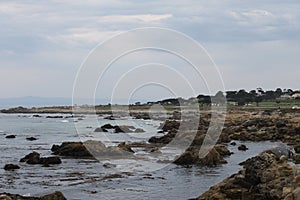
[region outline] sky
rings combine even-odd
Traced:
[[[213,83],[209,84],[212,90],[208,90],[202,80],[192,82],[193,92],[189,93],[183,88],[177,92],[171,91],[171,86],[159,84],[134,88],[131,98],[138,99],[158,99],[169,96],[192,96],[196,93],[214,93],[219,90],[253,89],[260,87],[267,89],[286,88],[299,89],[300,59],[300,1],[264,0],[241,1],[237,0],[213,1],[177,0],[170,1],[162,0],[157,1],[111,0],[65,0],[61,1],[55,0],[41,1],[25,0],[1,0],[0,8],[0,98],[6,98],[28,96],[53,97],[72,97],[74,85],[79,70],[89,54],[97,45],[106,41],[114,36],[134,29],[146,27],[159,27],[173,30],[183,33],[203,46],[218,68],[224,87],[214,87]],[[151,59],[158,61],[162,57],[182,75],[189,74],[184,67],[183,63],[163,53],[153,52],[143,52],[130,55],[111,69],[107,77],[98,83],[95,96],[99,98],[111,98],[111,91],[119,78],[112,78],[117,75],[122,76],[138,63],[139,65],[151,63]],[[182,87],[184,80],[178,79],[169,72],[161,70],[164,75],[160,79],[169,79],[174,81],[166,82],[176,88]],[[144,77],[158,77],[155,70],[158,66],[153,66],[153,70],[142,72],[149,74]],[[137,35],[131,42],[142,40],[145,35]],[[126,94],[119,92],[116,98],[128,98]],[[88,97],[83,93],[78,96],[82,98]],[[120,48],[121,44],[112,48]],[[131,61],[139,58],[139,62]],[[130,84],[124,82],[123,87]],[[124,64],[129,67],[123,69]],[[209,79],[214,77],[205,77]]]

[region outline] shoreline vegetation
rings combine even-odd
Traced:
[[[281,142],[287,145],[275,147],[241,163],[243,169],[237,173],[232,175],[213,187],[196,199],[203,200],[216,199],[280,199],[291,200],[300,198],[300,174],[299,170],[300,158],[300,111],[290,106],[298,103],[298,97],[294,99],[290,98],[297,93],[291,94],[289,99],[279,101],[277,95],[285,95],[282,91],[277,90],[276,101],[270,99],[260,101],[254,105],[248,102],[243,105],[239,102],[228,101],[224,127],[217,143],[205,157],[199,159],[200,148],[204,141],[208,128],[219,128],[217,127],[209,127],[213,115],[210,111],[211,106],[225,107],[223,102],[213,106],[211,102],[203,103],[200,95],[194,99],[194,103],[179,103],[180,99],[172,99],[144,104],[137,103],[129,106],[115,105],[113,113],[110,105],[98,106],[81,106],[73,113],[73,106],[53,107],[29,108],[20,107],[2,110],[2,113],[27,113],[39,118],[41,113],[50,114],[69,114],[73,117],[79,116],[83,118],[85,114],[104,114],[111,115],[107,119],[112,120],[122,116],[123,112],[129,110],[131,117],[137,119],[154,119],[152,113],[161,114],[161,109],[152,109],[153,105],[158,104],[164,107],[168,114],[168,118],[157,118],[164,121],[159,129],[165,134],[159,137],[150,137],[147,143],[132,142],[128,143],[123,142],[114,147],[107,147],[99,141],[73,142],[65,142],[60,145],[53,145],[52,151],[56,159],[68,157],[76,159],[101,156],[121,156],[125,155],[129,157],[133,155],[135,147],[143,148],[148,153],[159,153],[160,148],[170,143],[175,139],[185,138],[190,139],[190,133],[196,131],[195,137],[191,139],[191,145],[179,156],[172,163],[183,166],[197,165],[211,167],[226,164],[226,157],[231,155],[227,145],[236,145],[234,141],[268,141]],[[112,128],[119,132],[125,132],[132,131],[134,127],[125,126],[121,127],[107,124],[94,130],[99,134]],[[52,162],[53,158],[40,158],[37,152],[33,152],[26,161],[42,164],[50,159]],[[195,118],[195,105],[199,106],[201,118]],[[181,119],[183,105],[187,113],[188,119]],[[195,119],[198,124],[197,130],[190,130],[194,125]],[[247,146],[238,146],[238,150],[247,151]],[[215,94],[215,98],[221,94]],[[215,138],[209,138],[212,142]],[[10,166],[18,168],[12,164]]]

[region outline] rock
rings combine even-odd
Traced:
[[[159,129],[163,130],[165,132],[173,130],[173,131],[177,131],[179,128],[180,124],[181,123],[175,120],[166,120],[165,123],[160,126]]]
[[[101,128],[97,128],[93,131],[96,132],[109,132],[105,129]]]
[[[293,157],[293,159],[295,163],[296,164],[300,164],[300,154],[295,154]]]
[[[232,152],[231,153],[225,145],[217,144],[215,146],[216,151],[222,156],[229,156],[233,153]]]
[[[199,149],[195,147],[191,147],[183,153],[178,159],[174,161],[175,164],[182,165],[191,165],[193,164],[207,166],[211,166],[209,167],[220,165],[218,164],[223,164],[228,163],[223,158],[218,152],[215,147],[203,158],[200,158],[199,155]]]
[[[34,151],[34,152],[31,153],[27,155],[20,160],[20,162],[26,162],[28,164],[40,164],[40,154]]]
[[[294,146],[295,153],[300,153],[300,145],[296,145],[298,146]]]
[[[206,192],[196,199],[198,200],[215,199],[247,199],[251,200],[260,199],[272,199],[276,200],[285,199],[285,197],[295,191],[288,187],[297,188],[293,184],[291,180],[293,179],[295,173],[293,169],[286,161],[282,161],[278,160],[277,156],[270,151],[266,151],[255,157],[251,158],[244,162],[243,170],[231,176],[220,183],[212,187]]]
[[[133,153],[135,152],[128,146],[127,146],[125,142],[121,142],[117,147],[122,150]]]
[[[104,117],[104,119],[112,120],[116,120],[115,119],[113,115],[109,115],[111,116]]]
[[[66,199],[62,193],[57,191],[57,192],[47,195],[40,197],[25,197],[17,194],[1,193],[0,194],[0,199],[3,200],[66,200]]]
[[[37,118],[43,117],[37,114],[34,115],[32,115],[32,117]]]
[[[17,165],[13,164],[7,164],[4,166],[4,170],[12,170],[19,169],[21,168]],[[1,198],[0,197],[0,199],[1,199]]]
[[[39,164],[47,165],[56,164],[61,164],[62,162],[60,158],[56,156],[51,156],[53,157],[43,157],[40,159],[40,163]]]
[[[40,154],[36,152],[33,152],[27,155],[19,161],[22,162],[26,162],[28,164],[33,164],[31,165],[37,164],[41,164],[47,166],[51,164],[61,164],[62,162],[60,158],[56,156],[48,157],[40,157]]]
[[[104,162],[103,167],[108,168],[115,168],[117,165],[109,163],[105,163]]]
[[[241,144],[238,148],[238,150],[243,151],[244,151],[248,150],[247,146],[242,144],[242,146]]]
[[[56,119],[60,119],[64,117],[62,116],[48,116],[45,118]]]
[[[55,193],[43,196],[42,198],[41,196],[41,200],[67,200],[64,196],[62,192],[56,191]]]
[[[117,146],[107,147],[100,141],[89,140],[83,143],[81,142],[63,142],[60,146],[54,145],[53,146],[51,150],[53,150],[53,154],[57,155],[70,157],[74,158],[99,159],[104,159],[111,158],[109,159],[119,158],[128,157],[132,156],[133,151],[132,150],[129,146],[124,143],[122,143]]]
[[[146,131],[141,128],[136,128],[134,132],[137,133],[144,133]]]
[[[38,139],[34,137],[27,137],[26,140],[30,141],[34,141]]]
[[[92,154],[89,152],[82,142],[63,142],[60,146],[56,145],[53,145],[51,149],[55,155],[66,156],[68,156],[76,158],[93,158]]]
[[[176,132],[174,132],[170,131],[169,133],[163,136],[159,137],[155,137],[155,136],[150,138],[148,141],[150,143],[156,143],[167,144],[171,142],[176,135]]]
[[[4,138],[10,139],[13,139],[17,137],[14,135],[9,135]]]
[[[103,129],[114,129],[114,126],[110,124],[106,124],[100,127]]]
[[[230,145],[235,146],[236,144],[236,142],[231,142]]]

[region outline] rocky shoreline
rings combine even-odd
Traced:
[[[200,151],[210,125],[212,114],[208,112],[201,113],[201,118],[197,121],[198,125],[196,130],[191,130],[195,122],[192,111],[189,119],[179,120],[181,115],[177,111],[171,112],[170,116],[159,128],[158,132],[164,134],[158,137],[156,136],[149,138],[148,142],[144,143],[135,142],[129,143],[124,142],[112,147],[107,147],[99,141],[73,142],[64,142],[60,145],[53,145],[51,149],[55,156],[47,157],[40,157],[40,153],[32,152],[20,160],[29,164],[39,164],[46,167],[53,164],[61,164],[61,158],[90,159],[99,159],[133,157],[135,147],[141,148],[150,153],[159,153],[161,148],[171,143],[176,138],[187,138],[190,142],[190,146],[179,156],[172,162],[175,164],[185,166],[195,165],[213,167],[219,165],[226,164],[226,157],[232,155],[228,148],[229,145],[236,145],[234,141],[267,141],[282,142],[290,146],[288,147],[276,147],[242,163],[244,169],[212,187],[205,193],[196,199],[202,200],[207,199],[280,199],[291,200],[299,198],[300,178],[298,174],[299,169],[289,164],[288,160],[298,164],[300,163],[300,113],[275,110],[260,111],[232,110],[227,113],[222,133],[209,153],[203,157],[199,158]],[[114,130],[114,133],[139,132],[144,131],[130,126],[115,126],[106,124],[101,127],[96,128],[94,134],[100,134],[109,130]],[[132,115],[133,118],[142,119],[148,119],[149,115],[146,113],[142,113]],[[5,194],[0,195],[7,196],[3,199],[24,199],[29,198]],[[8,170],[18,170],[19,166],[12,164],[8,164],[4,167]],[[239,145],[237,149],[246,152],[248,148],[244,145]],[[194,138],[189,138],[192,132],[196,133]],[[114,120],[116,116],[112,116],[109,120]],[[32,198],[33,200],[43,198]]]

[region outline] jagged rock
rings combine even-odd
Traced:
[[[214,166],[227,163],[227,162],[218,152],[215,147],[203,158],[200,158],[199,155],[199,148],[195,147],[191,147],[183,153],[178,159],[174,161],[175,164],[182,165],[191,165],[193,164],[207,166]]]
[[[28,164],[33,164],[31,165],[37,164],[41,164],[47,166],[53,164],[61,164],[62,162],[60,158],[56,156],[48,157],[40,157],[40,154],[36,152],[32,152],[24,157],[25,158],[20,159],[20,162],[26,162]]]
[[[3,200],[67,200],[62,193],[63,192],[55,191],[57,192],[40,197],[25,197],[17,194],[1,193],[0,194],[0,199]]]
[[[129,146],[124,143],[121,143],[117,146],[107,147],[102,143],[103,142],[90,140],[83,143],[84,142],[63,142],[60,146],[54,145],[51,149],[55,155],[65,156],[69,157],[78,158],[96,159],[107,158],[114,158],[126,156],[132,156],[133,151],[132,150]]]
[[[225,145],[218,144],[214,146],[216,147],[215,148],[218,153],[222,156],[229,156],[233,153],[232,152],[231,153]]]
[[[13,164],[7,164],[4,166],[4,170],[8,170],[6,171],[11,170],[19,169],[21,168],[17,165]],[[0,197],[0,199],[1,199],[1,198]]]
[[[272,199],[276,200],[283,199],[288,195],[292,193],[292,191],[287,189],[287,187],[294,187],[292,181],[294,177],[294,168],[289,165],[286,161],[280,161],[277,156],[270,151],[266,151],[255,157],[249,159],[243,163],[244,169],[237,173],[231,176],[220,183],[216,185],[211,187],[209,191],[206,192],[196,199],[198,200],[217,199],[247,199],[251,200],[260,199]]]
[[[179,128],[180,124],[181,123],[175,120],[166,120],[165,123],[162,124],[159,129],[163,130],[164,132],[171,131],[177,131]]]

